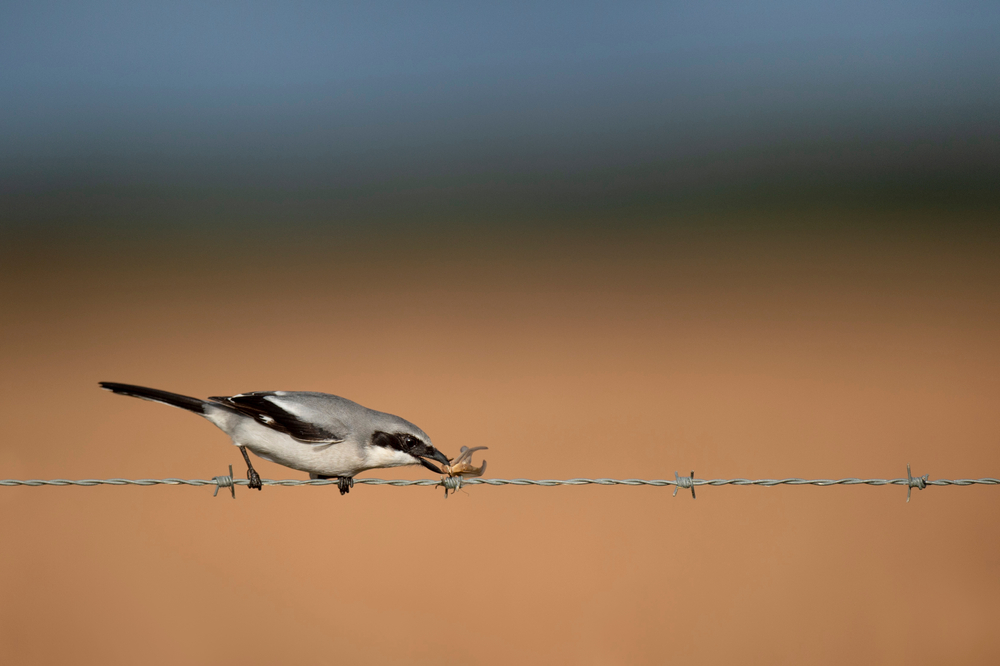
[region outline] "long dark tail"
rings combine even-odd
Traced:
[[[205,401],[199,399],[155,389],[133,385],[110,382],[99,382],[101,387],[117,394],[125,395],[161,403],[191,411],[200,414],[204,414]]]

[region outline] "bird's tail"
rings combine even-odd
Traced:
[[[101,387],[114,393],[157,402],[176,407],[204,415],[206,401],[160,390],[133,385],[110,382],[99,382]]]

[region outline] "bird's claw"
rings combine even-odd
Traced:
[[[250,468],[247,472],[247,476],[249,483],[249,488],[252,489],[262,490],[262,485],[261,478],[255,469]]]
[[[337,484],[341,495],[347,494],[354,485],[354,481],[353,477],[345,477],[341,476],[336,478],[338,482]]]

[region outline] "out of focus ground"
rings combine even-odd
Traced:
[[[464,445],[488,445],[489,476],[538,478],[605,477],[669,478],[694,469],[698,477],[900,477],[908,464],[934,478],[1000,476],[1000,243],[987,218],[877,217],[845,212],[814,219],[744,220],[659,227],[435,231],[381,227],[372,232],[284,234],[257,227],[240,239],[192,230],[165,238],[5,237],[0,276],[0,478],[210,477],[244,465],[222,432],[188,413],[99,391],[98,380],[137,383],[198,396],[274,389],[327,391],[403,416],[421,426],[450,455]],[[1000,656],[1000,487],[929,488],[906,503],[903,487],[703,488],[695,501],[667,489],[471,487],[444,501],[440,489],[358,486],[344,498],[333,488],[238,488],[236,501],[205,488],[0,488],[0,652],[3,663],[481,663],[845,663],[996,663]],[[305,476],[260,460],[258,468],[268,479]],[[415,468],[369,476],[426,477]]]

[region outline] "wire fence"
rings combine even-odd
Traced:
[[[697,479],[692,471],[689,476],[682,476],[675,472],[675,479],[650,479],[575,478],[562,480],[506,479],[447,477],[441,479],[395,480],[372,478],[356,478],[353,483],[366,485],[404,487],[416,486],[420,487],[435,486],[444,488],[446,496],[462,487],[479,485],[498,486],[539,486],[543,487],[596,485],[600,486],[659,487],[674,487],[674,497],[679,489],[689,489],[695,498],[695,488],[703,486],[755,486],[770,487],[782,485],[799,486],[906,486],[908,503],[913,488],[921,490],[929,486],[950,486],[965,487],[977,485],[1000,486],[1000,479],[991,477],[963,479],[929,479],[929,474],[913,477],[908,464],[906,478],[882,479],[844,478],[840,479],[813,479],[795,478],[773,479]],[[207,479],[124,479],[120,478],[71,480],[65,479],[32,480],[0,479],[0,487],[83,486],[213,486],[217,496],[219,489],[228,488],[235,499],[235,487],[250,485],[247,480],[233,478],[231,465],[229,474]],[[286,487],[303,486],[338,486],[338,478],[328,479],[302,480],[289,479],[283,480],[261,479],[262,485]]]

